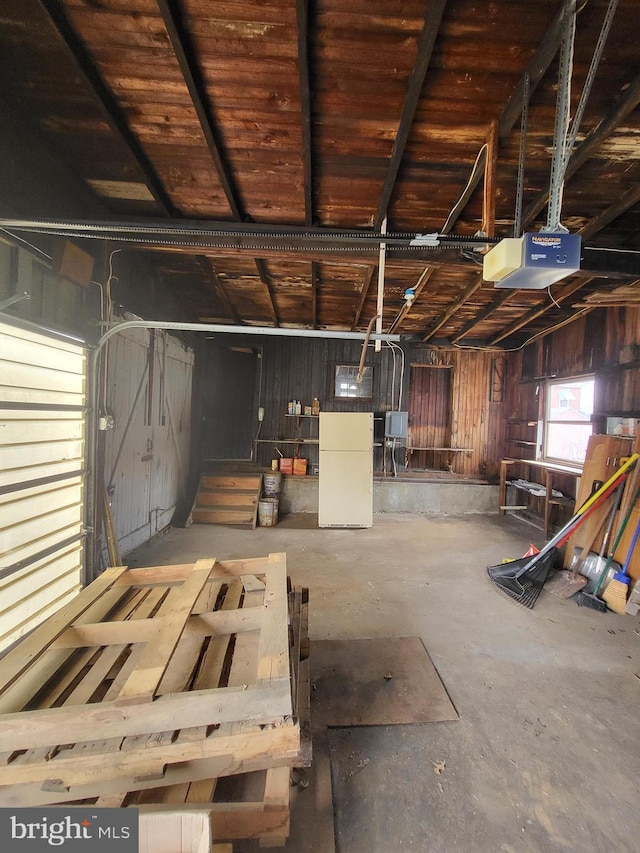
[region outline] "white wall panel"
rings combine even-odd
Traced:
[[[84,455],[86,390],[86,351],[80,344],[28,328],[0,322],[0,650],[29,631],[73,596],[81,585],[83,546]]]

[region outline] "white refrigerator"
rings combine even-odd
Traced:
[[[362,528],[371,527],[373,522],[373,413],[351,413],[321,412],[319,418],[319,502],[318,521],[319,527]]]

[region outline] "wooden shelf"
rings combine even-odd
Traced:
[[[318,418],[319,416],[320,415],[316,415],[310,414],[312,415],[302,414],[291,414],[287,413],[284,417],[306,418]]]
[[[532,460],[507,458],[501,460],[500,473],[499,512],[503,515],[508,510],[522,509],[521,505],[512,507],[506,505],[507,482],[507,472],[512,465],[524,465],[544,472],[544,483],[540,484],[540,488],[544,490],[544,494],[534,495],[544,502],[544,508],[543,527],[545,538],[549,538],[551,523],[551,508],[555,506],[574,507],[575,501],[568,498],[553,497],[553,480],[556,475],[569,475],[578,478],[582,476],[582,467],[564,465],[559,463],[547,462],[540,460]],[[513,484],[515,489],[532,493],[528,490]]]

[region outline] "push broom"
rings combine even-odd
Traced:
[[[635,453],[583,504],[575,514],[553,538],[549,540],[539,553],[530,558],[524,558],[495,566],[487,566],[487,573],[490,580],[504,593],[527,608],[532,609],[548,576],[556,551],[586,519],[589,515],[599,507],[619,485],[639,459],[640,455]]]

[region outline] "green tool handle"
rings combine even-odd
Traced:
[[[620,542],[631,517],[634,508],[637,501],[640,496],[640,486],[636,492],[626,513],[621,526],[617,534],[612,548],[594,589],[593,596],[597,596],[599,591],[611,565],[615,552]]]

